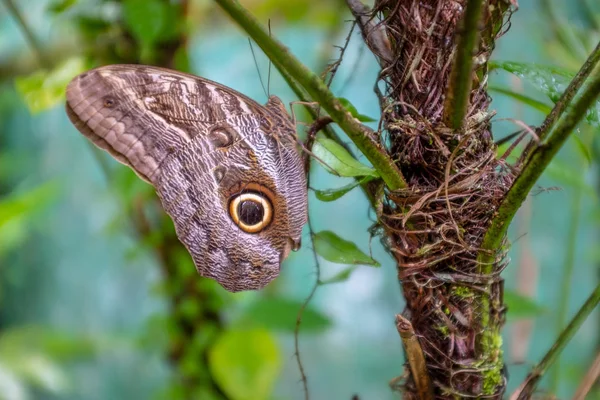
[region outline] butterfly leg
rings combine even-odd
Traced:
[[[296,124],[296,119],[293,106],[298,104],[313,108],[314,109],[318,112],[320,105],[318,102],[313,102],[297,101],[293,101],[289,103],[291,112],[292,121],[295,126]]]

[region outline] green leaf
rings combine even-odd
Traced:
[[[12,219],[17,218],[32,212],[43,208],[48,205],[51,201],[55,199],[58,192],[58,187],[56,182],[49,182],[23,193],[10,194],[10,195],[0,199],[0,233],[5,225]]]
[[[365,115],[359,113],[356,108],[348,99],[341,97],[338,98],[338,99],[346,109],[350,112],[352,116],[362,122],[373,122],[378,120]]]
[[[316,142],[313,147],[312,151],[318,161],[322,163],[329,172],[334,171],[337,175],[345,177],[368,176],[375,177],[379,176],[376,170],[359,162],[350,155],[341,145],[330,139],[323,137],[318,137]]]
[[[112,14],[98,15],[89,14],[91,15],[78,15],[75,21],[77,22],[77,32],[87,41],[92,41],[107,34],[110,35],[111,27],[112,29],[117,22]]]
[[[488,89],[490,91],[495,92],[506,95],[527,105],[541,112],[546,115],[550,113],[552,107],[542,102],[522,94],[513,91],[509,89],[504,88],[497,86],[489,86]]]
[[[27,382],[36,387],[55,394],[59,394],[66,391],[67,387],[67,374],[61,366],[44,354],[40,353],[24,351],[24,353],[12,366]]]
[[[20,382],[54,394],[61,394],[68,389],[68,376],[59,363],[70,361],[80,361],[96,354],[97,344],[89,338],[79,335],[74,335],[52,330],[46,327],[27,325],[5,328],[0,339],[0,393],[5,394],[5,373],[9,373]]]
[[[513,291],[505,290],[504,295],[504,301],[508,308],[507,317],[510,320],[530,318],[536,317],[546,312],[545,308],[538,304],[532,299]]]
[[[380,263],[364,253],[352,242],[343,239],[333,232],[329,231],[321,231],[314,235],[313,240],[314,248],[318,255],[329,261],[342,264],[361,264],[379,267]]]
[[[42,353],[55,360],[61,362],[71,362],[91,357],[98,353],[100,345],[96,342],[98,338],[84,335],[57,331],[45,327],[34,325],[20,325],[3,330],[3,334],[0,338],[0,358],[6,361],[16,359],[21,359],[24,352],[37,352]]]
[[[314,190],[316,196],[320,201],[329,202],[334,201],[340,198],[358,186],[368,182],[375,178],[368,176],[356,181],[349,184],[339,188],[334,189],[318,190]]]
[[[15,84],[17,89],[31,113],[37,113],[49,109],[58,104],[64,102],[65,89],[69,81],[74,77],[86,69],[85,63],[81,57],[75,57],[69,59],[51,71],[39,71],[27,76],[15,78]]]
[[[251,329],[247,330],[228,330],[220,336],[209,352],[209,367],[212,375],[221,389],[233,400],[261,400],[270,398],[275,381],[280,372],[281,360],[279,349],[272,335],[266,329]]]
[[[548,96],[553,103],[557,102],[568,85],[575,75],[570,72],[561,68],[530,63],[513,62],[509,61],[497,62],[490,62],[490,70],[497,69],[502,69],[515,75],[532,84],[543,93]],[[587,123],[597,128],[600,127],[600,101],[596,101],[592,107],[587,111],[585,119]]]
[[[319,284],[322,285],[337,283],[343,282],[349,279],[349,278],[354,271],[357,267],[355,266],[351,266],[344,269],[333,276],[333,277],[325,279],[320,281]]]
[[[186,72],[191,72],[192,69],[189,54],[186,45],[181,45],[176,51],[174,57],[174,66],[177,71]]]
[[[64,12],[70,8],[77,3],[78,0],[56,0],[51,2],[48,6],[48,11],[55,14],[59,14]]]
[[[298,312],[302,306],[301,302],[294,300],[277,297],[263,297],[252,303],[244,313],[244,317],[249,319],[254,323],[260,324],[269,329],[288,332],[293,332],[296,325],[296,320]],[[304,309],[302,316],[302,332],[321,332],[327,329],[331,326],[331,322],[328,317],[312,307],[308,306]]]
[[[566,70],[557,67],[527,63],[507,61],[490,62],[490,70],[497,69],[502,69],[515,75],[526,81],[530,82],[537,88],[544,93],[554,102],[558,100],[566,88],[573,77],[573,74]]]
[[[159,42],[170,39],[176,36],[182,27],[178,15],[178,5],[159,0],[125,0],[123,4],[123,15],[125,23],[132,33],[135,38],[141,43],[141,47],[140,51],[142,59],[151,61],[154,53],[154,45]]]
[[[152,44],[158,39],[163,28],[165,9],[168,5],[158,0],[125,0],[122,7],[124,20],[126,25],[130,30],[135,38],[141,42],[147,44]]]
[[[29,191],[22,193],[12,194],[0,199],[0,256],[13,249],[18,247],[28,236],[32,231],[32,224],[34,213],[42,210],[47,206],[55,199],[58,192],[58,188],[55,182],[50,182]]]

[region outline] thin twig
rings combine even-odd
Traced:
[[[444,121],[447,126],[453,129],[460,129],[463,125],[465,117],[467,113],[473,78],[474,53],[479,43],[479,24],[481,20],[482,10],[487,1],[483,0],[468,0],[461,25],[460,25],[456,42],[456,51],[449,80],[449,84],[444,105]]]
[[[525,380],[511,396],[510,400],[523,400],[530,399],[540,380],[548,369],[553,363],[561,352],[572,338],[579,328],[584,322],[600,301],[600,283],[579,310],[565,329],[561,333],[555,342],[540,362],[534,367]]]
[[[375,56],[379,58],[379,62],[382,67],[388,66],[393,60],[393,55],[390,43],[386,35],[382,25],[376,24],[371,14],[371,9],[359,0],[346,0],[346,2],[355,19],[358,24],[365,42]]]
[[[332,50],[338,48],[335,44],[340,36],[345,30],[346,25],[348,21],[342,18],[338,18],[334,23],[330,24],[324,35],[322,42],[319,46],[318,54],[318,58],[314,64],[314,69],[317,71],[322,71],[320,76],[324,77],[328,67],[331,63]],[[341,15],[346,9],[346,5],[340,1],[335,4],[336,9],[332,11]]]
[[[357,54],[352,65],[349,69],[351,72],[347,76],[343,83],[339,85],[339,89],[338,94],[342,94],[349,85],[352,80],[357,76],[357,72],[361,62],[364,60],[363,56],[364,50],[366,47],[366,43],[362,42],[357,52]]]
[[[271,60],[280,72],[284,70],[306,90],[313,100],[318,102],[354,143],[367,158],[378,172],[389,188],[393,190],[406,187],[406,183],[399,169],[375,139],[375,132],[355,119],[328,88],[321,79],[292,55],[288,48],[274,38],[269,36],[264,28],[239,2],[232,0],[215,0],[254,40]]]
[[[310,236],[312,247],[311,245],[315,266],[315,271],[316,277],[315,282],[310,292],[299,309],[294,330],[294,355],[296,359],[301,378],[305,400],[309,400],[310,396],[308,385],[308,379],[301,359],[299,345],[299,338],[300,328],[304,311],[313,298],[320,283],[320,265],[318,256],[314,247],[314,237],[315,235],[310,216],[309,215],[308,222],[309,236]],[[307,186],[310,182],[310,173],[307,173]]]
[[[287,71],[283,69],[279,71],[281,75],[300,101],[300,102],[304,104],[304,107],[314,121],[320,120],[319,111],[314,108],[309,106],[311,99],[309,95]],[[334,141],[339,144],[355,158],[357,158],[353,149],[344,142],[330,124],[332,121],[329,116],[330,121],[324,127],[320,127],[320,130],[324,133],[326,137]],[[361,183],[361,188],[366,195],[372,206],[373,204],[373,194],[369,190],[369,186],[365,183]],[[311,147],[307,146],[305,147],[309,148]],[[307,169],[305,164],[305,170]]]
[[[599,380],[600,374],[600,352],[599,352],[588,371],[583,378],[572,400],[585,400],[587,395],[593,386],[595,382]]]
[[[311,103],[311,99],[309,95],[299,83],[284,69],[280,69],[279,71],[281,75],[296,96],[304,106],[304,108],[315,122],[321,118],[319,115],[319,111],[309,105]],[[355,151],[342,140],[338,134],[332,127],[330,123],[332,121],[329,116],[329,122],[328,122],[315,131],[321,130],[324,133],[326,137],[334,141],[339,144],[352,155],[356,159]],[[374,194],[369,191],[370,186],[365,183],[361,183],[360,186],[372,206],[373,204]],[[309,169],[308,168],[305,162],[305,170]],[[346,47],[348,43],[348,39],[345,45]],[[310,145],[305,147],[310,148]],[[344,54],[342,53],[340,57]]]
[[[333,122],[331,118],[327,116],[316,119],[313,123],[312,123],[307,132],[307,136],[306,141],[304,145],[306,149],[312,149],[312,147],[316,138],[316,134],[321,130],[326,128],[329,124]],[[308,152],[304,156],[304,169],[307,175],[309,174],[310,162],[311,158]]]
[[[548,115],[540,127],[538,135],[540,140],[544,140],[563,114],[574,97],[600,60],[600,42],[599,42],[568,86],[554,106],[552,110]]]
[[[571,107],[567,109],[562,117],[553,127],[545,143],[539,144],[531,154],[529,160],[513,183],[499,207],[493,220],[482,241],[480,254],[477,260],[483,263],[489,263],[494,261],[494,254],[489,251],[498,249],[504,239],[507,229],[515,214],[531,189],[555,155],[595,101],[600,93],[600,67],[597,67],[587,80],[586,86],[582,89],[581,94],[574,101]]]
[[[567,88],[562,94],[560,98],[555,104],[553,108],[539,128],[538,136],[540,140],[544,140],[563,114],[583,84],[600,60],[600,41],[586,60],[582,67],[571,81]],[[521,165],[527,161],[535,147],[536,143],[529,143],[524,150],[517,165]]]
[[[295,94],[311,117],[315,121],[319,119],[319,112],[308,104],[311,104],[311,99],[308,94],[286,70],[280,70],[280,74]],[[352,149],[348,147],[346,143],[342,140],[334,129],[328,124],[321,129],[323,131],[326,137],[333,140],[345,148],[348,152],[354,156]]]
[[[301,359],[299,345],[299,338],[300,328],[304,311],[313,298],[320,283],[320,266],[319,259],[314,246],[314,237],[315,235],[311,219],[309,214],[308,223],[309,234],[311,241],[311,247],[315,264],[316,280],[309,294],[306,298],[298,311],[294,332],[294,353],[300,374],[303,387],[305,400],[309,400],[310,394],[308,388],[308,379]],[[333,120],[329,117],[320,117],[314,121],[308,132],[308,137],[306,143],[306,147],[308,151],[312,151],[312,147],[314,143],[314,139],[318,131],[327,127]],[[310,187],[310,165],[311,158],[307,155],[305,159],[305,170],[307,181],[307,187]]]
[[[350,42],[356,23],[357,22],[353,22],[344,42],[343,46],[340,48],[340,53],[336,61],[328,66],[329,77],[326,83],[327,87],[330,88],[334,78],[343,60],[346,51]]]

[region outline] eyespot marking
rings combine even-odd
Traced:
[[[218,166],[213,169],[213,179],[214,177],[216,183],[219,184],[223,179],[227,170],[226,167],[222,166]]]
[[[246,192],[237,195],[232,198],[229,203],[229,214],[235,224],[246,233],[257,233],[265,229],[271,223],[273,216],[273,206],[267,197],[263,193],[250,192]]]
[[[237,137],[237,132],[227,125],[217,125],[210,130],[208,134],[208,139],[213,147],[214,148],[226,148],[232,145],[235,141]]]

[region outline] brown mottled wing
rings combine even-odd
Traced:
[[[302,227],[306,221],[306,184],[300,156],[293,137],[294,128],[281,102],[273,96],[265,108],[241,94],[219,84],[190,75],[159,68],[134,65],[112,65],[91,70],[75,78],[67,87],[67,112],[74,125],[95,144],[111,153],[116,159],[130,166],[143,178],[155,186],[165,210],[173,219],[178,236],[190,252],[200,274],[215,279],[230,291],[257,289],[264,286],[278,275],[281,262],[300,240]],[[260,185],[273,194],[274,219],[268,228],[257,234],[244,233],[232,222],[227,211],[229,198],[250,185]]]
[[[268,115],[264,107],[243,95],[217,83],[190,75],[156,67],[133,65],[111,65],[94,69],[78,76],[67,87],[67,111],[72,121],[79,130],[98,146],[108,151],[119,161],[129,165],[144,179],[151,182],[159,164],[168,155],[183,147],[199,134],[206,134],[210,128],[219,122],[237,116],[244,115],[262,118]]]

